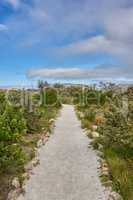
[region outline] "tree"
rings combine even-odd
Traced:
[[[42,89],[49,86],[49,85],[47,81],[39,80],[38,83],[38,88],[41,89]]]

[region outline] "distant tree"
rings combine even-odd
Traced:
[[[107,82],[106,83],[101,81],[99,84],[99,87],[105,90],[112,90],[116,87],[115,83]]]
[[[56,88],[63,88],[63,84],[57,83],[55,83],[54,86]]]
[[[44,87],[49,87],[49,84],[46,80],[44,83]]]
[[[40,80],[38,82],[38,87],[39,89],[43,89],[44,87],[48,87],[49,85],[50,84],[46,81]]]
[[[39,89],[43,89],[44,85],[44,82],[41,80],[39,80],[38,83],[38,87]]]

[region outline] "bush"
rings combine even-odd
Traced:
[[[16,108],[10,105],[6,104],[5,109],[5,111],[0,116],[0,167],[1,171],[6,172],[11,172],[13,169],[14,167],[14,170],[19,170],[20,167],[23,166],[24,159],[24,155],[20,146],[19,143],[23,134],[25,134],[26,130],[26,122],[23,116],[23,110],[18,108]]]
[[[101,127],[99,130],[101,134],[104,138],[104,145],[108,147],[124,149],[132,149],[133,147],[133,142],[132,144],[133,138],[133,134],[131,130],[130,129],[128,122],[124,116],[123,116],[121,112],[109,112],[105,114],[106,121],[105,122]]]
[[[10,104],[11,105],[17,107],[15,106],[20,107],[21,101],[21,91],[14,90],[10,90],[8,93],[7,99]]]
[[[57,100],[57,95],[54,90],[48,89],[46,93],[47,99],[47,103],[51,105],[47,106],[40,103],[40,98],[39,91],[35,92],[31,90],[29,94],[28,91],[19,91],[13,90],[9,91],[7,96],[5,91],[0,92],[0,181],[1,186],[0,191],[0,199],[7,199],[7,194],[11,188],[11,183],[14,176],[21,177],[21,175],[24,171],[24,165],[34,157],[35,153],[34,149],[38,140],[40,139],[41,135],[40,133],[46,133],[51,130],[51,126],[50,119],[55,117],[60,106],[60,102],[54,100]],[[25,92],[23,94],[23,105],[21,105],[21,92]],[[31,99],[33,100],[31,105]],[[33,132],[35,134],[29,134]]]
[[[85,113],[84,117],[90,121],[90,122],[94,122],[95,121],[96,113],[93,109],[89,109],[88,111],[85,111]]]
[[[86,91],[88,94],[88,102],[84,105],[80,104],[77,106],[77,110],[83,113],[82,123],[82,127],[90,129],[91,124],[98,124],[98,132],[100,133],[100,137],[93,140],[92,144],[95,149],[101,150],[104,157],[107,161],[109,166],[109,176],[113,182],[114,191],[115,190],[121,194],[124,200],[133,200],[133,87],[128,92],[126,98],[128,95],[129,106],[129,110],[128,114],[122,110],[123,106],[123,97],[124,97],[122,93],[117,94],[111,89],[104,92],[98,91]],[[98,97],[96,101],[96,97]]]
[[[26,160],[25,154],[24,154],[20,145],[18,144],[7,144],[3,142],[1,142],[0,145],[0,164],[1,174],[2,172],[5,173],[15,173],[15,174],[20,171],[23,170],[23,167]]]
[[[23,115],[23,110],[18,108],[15,108],[10,105],[7,104],[5,110],[1,116],[0,114],[0,141],[3,141],[14,142],[18,141],[22,134],[24,134],[26,131],[26,122]]]
[[[36,133],[40,133],[41,131],[40,116],[35,112],[31,112],[26,109],[25,108],[24,116],[26,120],[27,129],[27,133],[32,133],[30,134]]]
[[[119,157],[119,155],[114,150],[110,149],[106,149],[105,154],[107,160],[110,168],[110,173],[111,173],[114,185],[114,189],[115,189],[120,193],[122,194],[124,200],[132,200],[133,194],[133,182],[132,165],[131,163],[123,158]]]
[[[0,92],[0,113],[1,115],[4,111],[6,106],[6,97],[4,92]]]
[[[57,106],[59,104],[58,93],[57,95],[57,90],[50,88],[48,88],[44,90],[45,105],[48,106]]]

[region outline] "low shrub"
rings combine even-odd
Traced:
[[[105,155],[108,162],[112,178],[114,186],[114,189],[118,191],[122,195],[124,200],[132,200],[133,194],[133,174],[132,172],[133,168],[131,166],[133,165],[131,164],[133,161],[129,161],[119,156],[114,150],[110,149],[106,149],[105,151]]]
[[[110,89],[102,93],[98,91],[90,92],[94,98],[97,94],[101,94],[101,100],[99,97],[99,104],[97,104],[97,101],[90,98],[88,102],[89,104],[84,105],[80,104],[77,106],[77,110],[81,112],[83,116],[82,121],[82,127],[90,129],[90,124],[94,125],[94,124],[98,126],[98,131],[100,135],[99,137],[92,140],[92,144],[94,148],[102,151],[101,153],[107,161],[109,166],[109,177],[113,185],[114,190],[115,190],[121,194],[124,200],[133,200],[133,122],[132,124],[133,118],[133,94],[131,89],[130,94],[126,93],[129,101],[129,108],[128,113],[124,113],[123,107],[123,94],[119,93],[119,94],[115,93],[111,87]]]

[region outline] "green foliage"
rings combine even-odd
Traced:
[[[21,145],[20,147],[19,143],[23,134],[25,134],[26,130],[26,121],[23,116],[23,110],[17,107],[13,107],[13,106],[6,103],[5,109],[3,112],[0,116],[0,166],[1,172],[6,173],[12,173],[20,170],[20,168],[22,169],[23,164],[25,161],[25,157],[22,150]]]
[[[57,91],[54,89],[49,88],[47,89],[46,89],[44,94],[45,94],[46,105],[55,105],[57,102],[58,98]]]
[[[13,106],[7,104],[5,108],[5,111],[0,116],[0,141],[7,141],[14,142],[18,141],[22,134],[24,134],[26,131],[26,122],[23,116],[23,110],[18,108],[14,108]]]
[[[16,90],[0,91],[0,199],[7,199],[7,194],[11,188],[11,181],[14,176],[20,177],[24,171],[24,165],[29,161],[36,155],[34,150],[36,146],[38,140],[40,139],[41,135],[51,131],[51,126],[50,119],[55,117],[61,105],[57,98],[57,95],[54,89],[46,89],[46,98],[47,102],[43,102],[42,95],[44,94],[43,87],[46,86],[46,83],[40,83],[40,91]],[[47,105],[42,103],[47,103]]]
[[[105,104],[107,100],[107,96],[106,93],[102,92],[100,94],[100,99],[99,103],[100,101],[100,106],[104,106],[104,104]]]
[[[99,103],[100,97],[98,92],[96,91],[92,91],[94,90],[90,91],[86,91],[85,93],[86,99],[86,104],[89,105],[93,104],[94,105]]]
[[[118,192],[122,194],[124,200],[132,200],[133,194],[133,181],[132,164],[132,160],[127,160],[119,156],[118,153],[113,150],[108,148],[108,149],[105,150],[105,155],[107,160],[110,167],[110,172],[112,176],[114,187],[114,189],[118,191]]]
[[[110,147],[120,149],[124,151],[126,149],[133,149],[133,133],[128,123],[128,122],[121,112],[113,111],[115,112],[109,112],[105,114],[106,120],[105,124],[101,126],[99,130],[104,139],[103,138],[104,146],[106,147]]]
[[[33,158],[34,154],[34,149],[41,133],[47,133],[47,131],[50,131],[51,127],[50,119],[55,117],[59,108],[62,106],[58,100],[57,102],[57,95],[54,89],[47,89],[46,93],[48,105],[45,104],[45,106],[41,104],[41,97],[39,91],[30,91],[30,93],[27,91],[21,91],[11,90],[7,92],[5,91],[0,92],[0,178],[9,175],[9,180],[14,176],[21,174],[24,170],[24,165],[28,160]],[[10,186],[9,181],[5,181],[6,188],[9,189]],[[29,101],[32,100],[32,103]],[[20,103],[23,102],[23,105]],[[4,191],[0,191],[1,193]]]
[[[83,118],[81,122],[82,122],[82,127],[83,129],[86,128],[90,129],[91,128],[91,124],[88,119]]]
[[[0,145],[0,164],[1,174],[2,172],[5,173],[11,173],[9,174],[19,172],[21,170],[23,170],[23,166],[26,160],[26,158],[22,150],[22,149],[19,144],[7,144],[3,142],[1,142]]]
[[[0,92],[0,113],[1,115],[4,111],[6,106],[6,97],[5,92]]]
[[[98,124],[98,131],[100,134],[100,138],[93,139],[92,143],[94,148],[103,151],[104,157],[107,161],[110,169],[110,177],[112,180],[114,189],[119,192],[122,196],[124,200],[132,200],[133,194],[133,88],[130,88],[130,91],[127,92],[128,102],[129,109],[127,114],[123,112],[123,98],[125,94],[119,93],[114,92],[115,86],[111,85],[105,89],[104,92],[94,90],[90,92],[86,90],[87,96],[88,97],[86,103],[84,105],[80,103],[76,108],[83,114],[82,121],[82,127],[90,129],[90,125],[91,126],[95,124],[94,117],[98,118],[100,115],[105,120],[101,121],[103,122]],[[91,98],[95,96],[97,98]]]
[[[26,120],[27,129],[27,133],[32,133],[30,134],[36,133],[40,133],[41,131],[40,119],[39,115],[35,112],[30,112],[29,110],[25,109],[24,116]]]
[[[49,88],[45,89],[44,93],[45,97],[44,95],[45,101],[46,106],[55,106],[60,107],[61,106],[61,102],[60,104],[58,93],[56,89],[52,88]]]
[[[32,96],[32,100],[34,107],[36,107],[40,105],[41,101],[41,97],[40,92],[35,92],[37,93],[33,93]]]
[[[7,99],[9,103],[13,106],[18,106],[19,108],[21,101],[21,91],[15,90],[10,90],[7,95]]]
[[[94,122],[95,121],[96,113],[94,110],[95,109],[91,109],[90,107],[90,109],[85,111],[84,116],[84,117],[90,121],[90,122]]]

